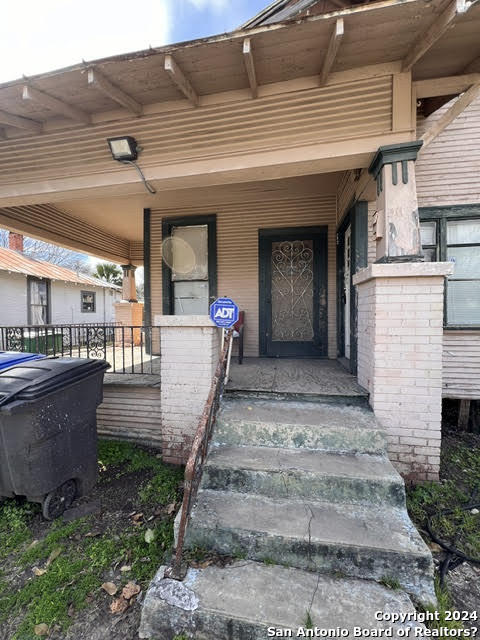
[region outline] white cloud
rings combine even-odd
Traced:
[[[171,22],[168,0],[38,0],[13,0],[2,2],[2,18],[0,22],[0,82],[16,79],[24,74],[28,76],[79,63],[82,59],[89,60],[165,44],[169,41]]]
[[[191,4],[198,10],[212,9],[216,12],[221,12],[229,6],[229,0],[186,0]]]

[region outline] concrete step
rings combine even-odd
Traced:
[[[373,412],[368,408],[330,404],[275,400],[265,400],[253,398],[224,399],[218,416],[213,438],[214,444],[237,445],[252,445],[282,448],[301,448],[350,453],[384,454],[386,450],[386,439],[385,434],[376,421]]]
[[[306,626],[308,614],[314,628],[335,630],[339,628],[347,630],[348,637],[353,638],[354,628],[373,629],[392,629],[392,637],[397,637],[399,628],[422,627],[417,622],[393,623],[376,620],[376,612],[387,612],[414,617],[415,609],[404,592],[390,590],[373,582],[322,576],[296,569],[242,561],[224,568],[213,566],[203,569],[190,569],[184,582],[177,582],[164,577],[164,568],[160,569],[150,586],[144,601],[139,636],[143,639],[151,638],[171,640],[180,633],[197,640],[228,639],[266,640],[270,629],[292,630],[291,634],[275,637],[298,637],[298,629]],[[416,637],[411,628],[409,637]],[[340,637],[338,633],[332,637]]]
[[[268,560],[274,563],[322,573],[339,573],[346,576],[377,580],[394,579],[408,592],[423,602],[434,602],[433,583],[433,562],[430,552],[409,519],[406,510],[389,507],[382,508],[362,505],[339,505],[295,499],[272,499],[264,496],[207,490],[200,490],[191,517],[186,539],[187,547],[198,547],[229,555],[243,555],[254,560]]]
[[[343,454],[302,449],[288,449],[252,446],[219,446],[211,449],[202,477],[202,489],[227,490],[243,493],[259,494],[274,498],[300,497],[318,501],[342,503],[387,505],[405,507],[405,490],[403,480],[387,458],[383,456]]]

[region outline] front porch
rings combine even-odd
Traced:
[[[332,401],[353,403],[366,403],[368,399],[368,392],[357,383],[356,377],[351,374],[336,360],[316,359],[270,358],[246,358],[241,366],[232,360],[229,382],[226,388],[227,393],[253,392],[260,395],[267,394],[275,394],[288,397],[293,396],[324,402],[328,400]]]

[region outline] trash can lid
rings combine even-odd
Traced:
[[[0,406],[16,400],[33,400],[72,383],[100,372],[104,372],[110,366],[106,361],[102,360],[75,358],[56,358],[50,359],[36,360],[18,364],[0,372]]]
[[[23,362],[28,361],[40,359],[44,359],[46,357],[40,354],[9,351],[0,351],[0,370],[4,369]]]

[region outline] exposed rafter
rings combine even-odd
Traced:
[[[90,124],[90,116],[82,110],[68,104],[59,99],[49,95],[28,85],[24,85],[22,95],[23,100],[29,100],[49,109],[58,114],[61,114],[72,120],[86,124]]]
[[[256,98],[258,94],[258,85],[257,80],[251,40],[250,38],[246,38],[243,42],[243,53],[245,66],[248,77],[252,95],[253,98]]]
[[[417,81],[413,83],[416,93],[418,99],[442,96],[452,94],[459,94],[465,91],[472,85],[480,82],[480,73],[472,73],[463,75],[423,80]]]
[[[464,14],[470,7],[473,3],[466,0],[452,0],[443,12],[439,15],[425,32],[421,33],[404,59],[402,66],[402,71],[409,71],[421,57],[425,54],[456,20],[458,16]]]
[[[331,35],[327,52],[323,62],[322,69],[320,75],[320,86],[325,85],[334,63],[342,40],[344,35],[344,23],[343,18],[338,18],[336,21]]]
[[[473,85],[455,101],[455,102],[430,128],[426,130],[422,137],[423,143],[422,150],[426,147],[452,122],[480,95],[480,83]]]
[[[0,110],[0,123],[2,124],[29,131],[33,133],[40,133],[42,130],[42,125],[38,122],[19,116],[8,113],[4,111]]]
[[[142,105],[121,89],[115,85],[96,69],[90,68],[88,71],[88,85],[96,88],[107,96],[112,100],[125,108],[139,117],[143,111]]]
[[[168,54],[165,57],[164,68],[176,86],[192,104],[196,107],[199,105],[199,98],[195,90],[188,79],[178,65],[172,55]]]

